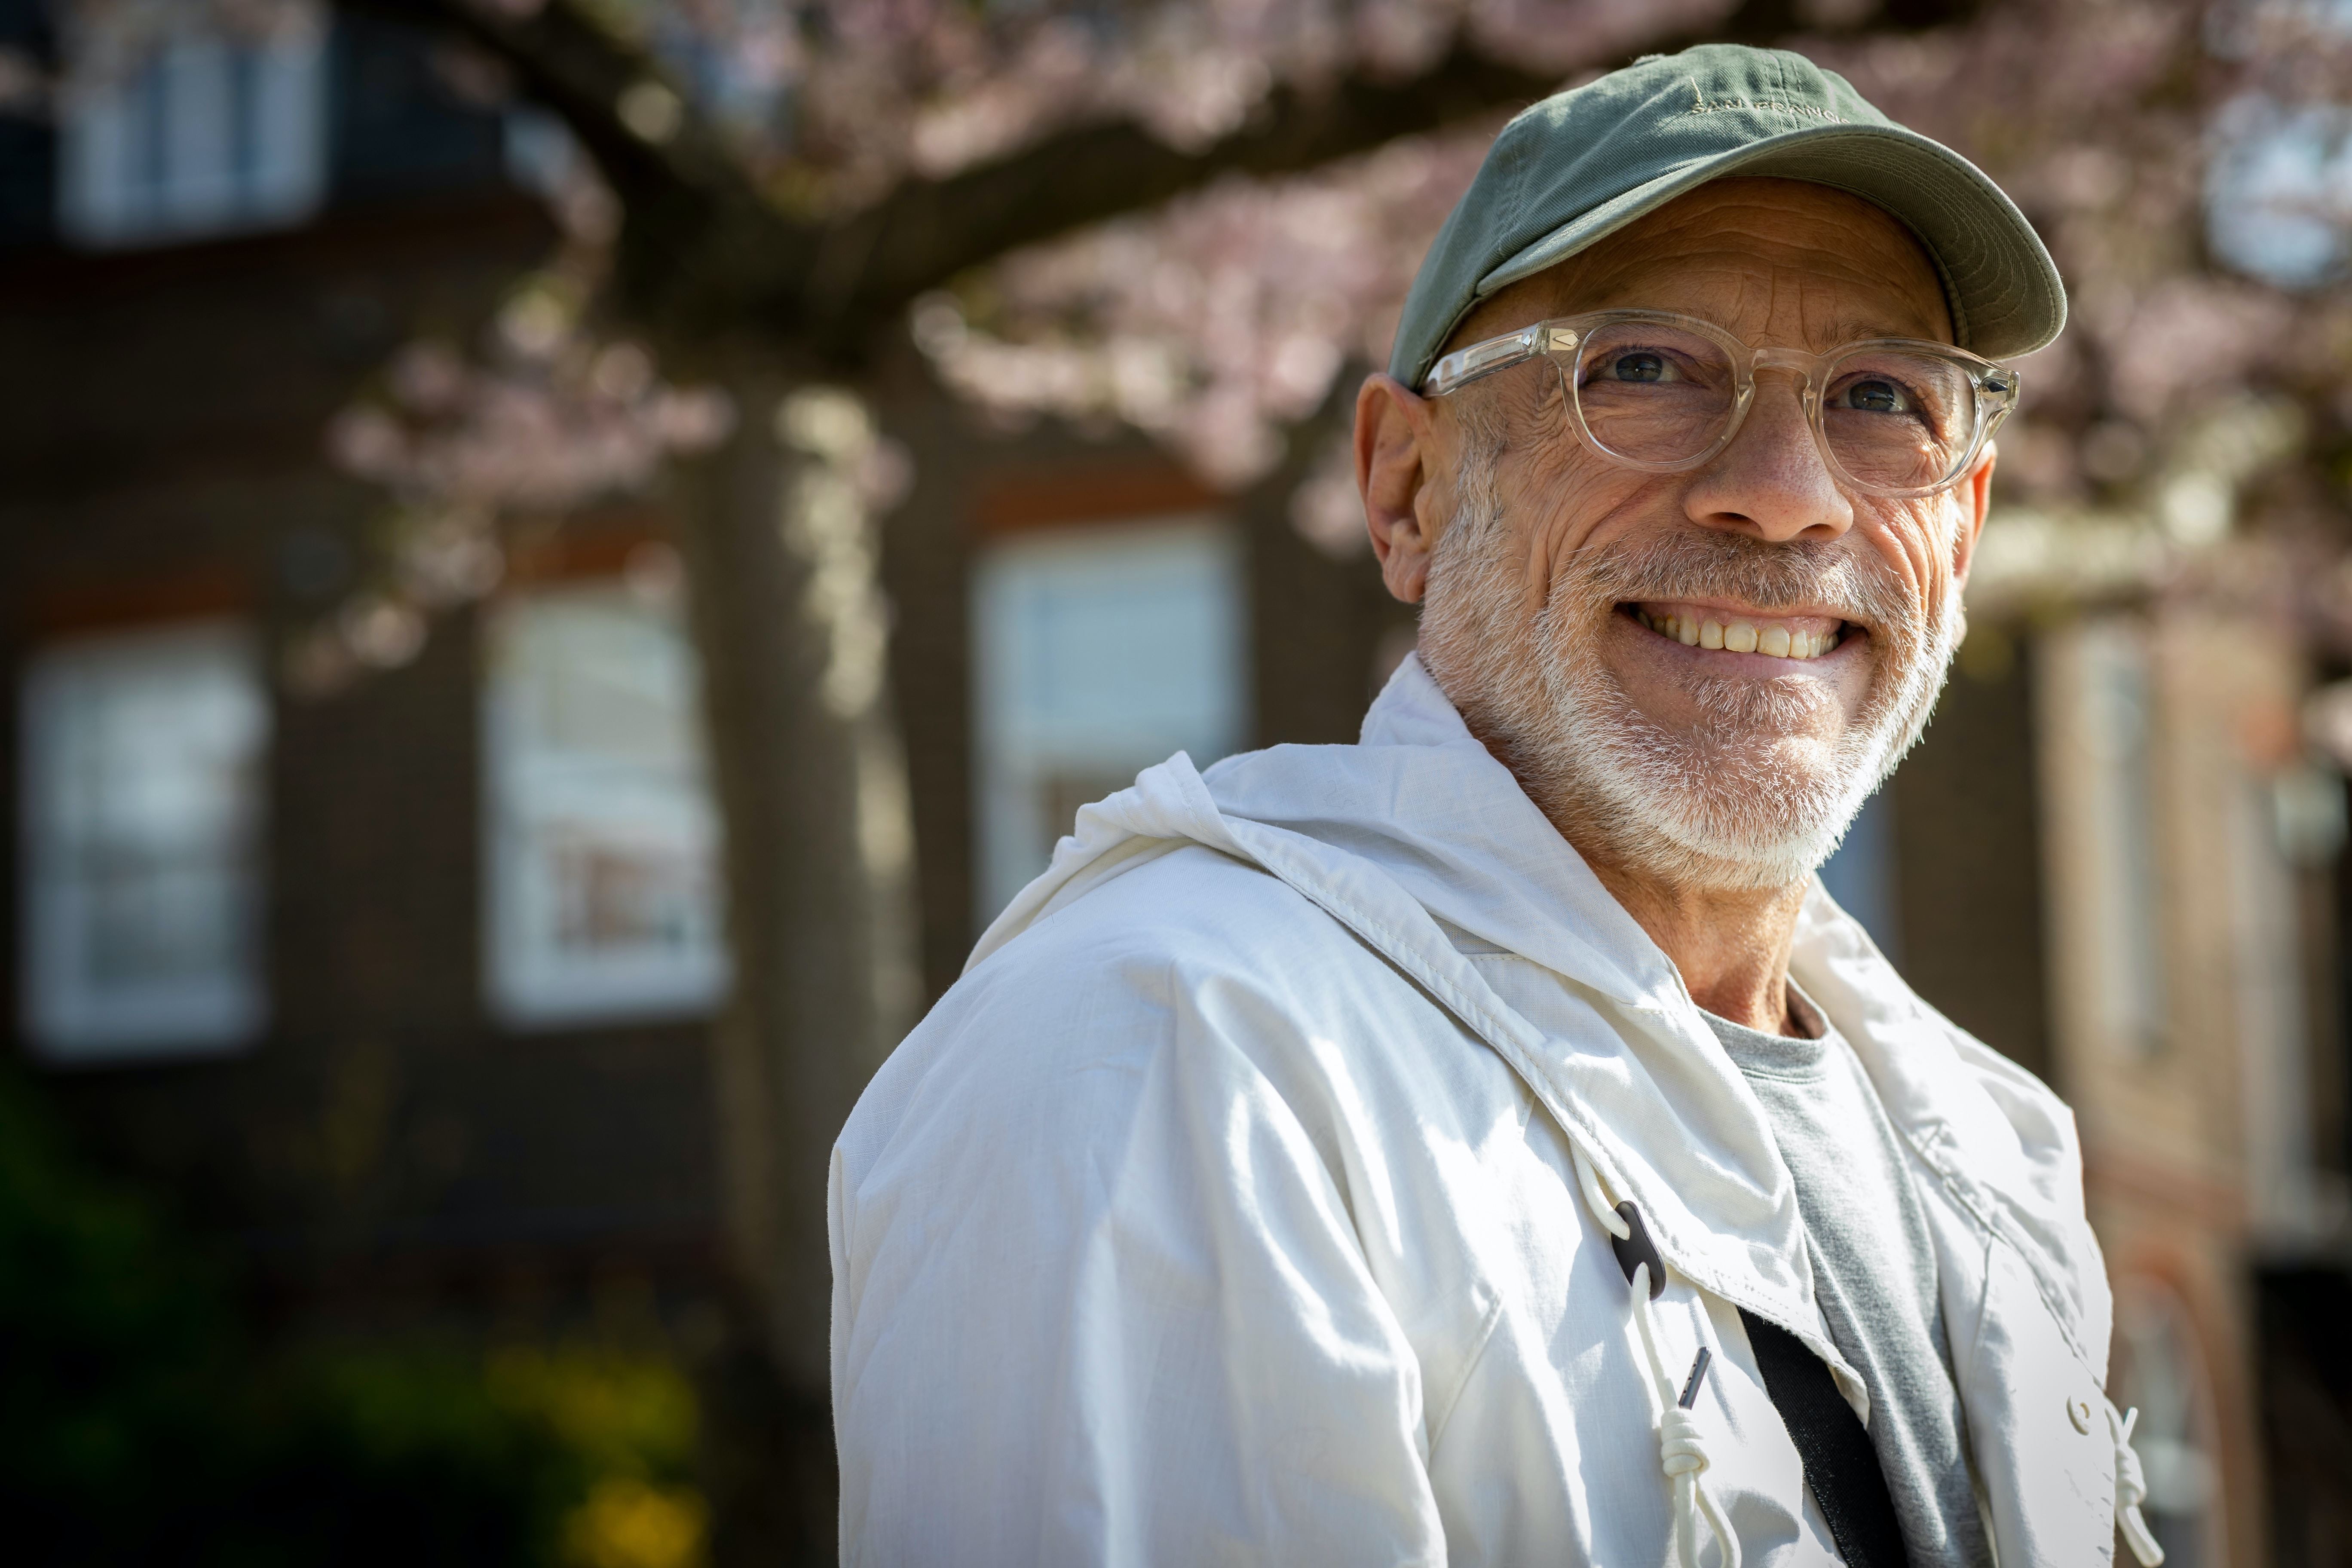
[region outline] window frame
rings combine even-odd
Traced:
[[[480,992],[486,1010],[501,1027],[515,1032],[652,1023],[709,1016],[724,1005],[733,978],[727,937],[723,826],[717,800],[700,692],[701,671],[684,613],[632,586],[633,573],[566,572],[523,581],[484,607],[477,699],[481,752]],[[567,600],[630,602],[669,621],[685,667],[684,725],[690,738],[685,783],[700,784],[699,825],[707,860],[701,878],[710,901],[699,926],[708,939],[686,957],[603,954],[569,958],[541,940],[550,901],[546,878],[534,867],[546,813],[517,797],[532,787],[529,773],[562,775],[565,764],[541,759],[537,764],[520,750],[528,742],[513,693],[502,688],[503,663],[514,657],[519,621],[537,605]]]
[[[241,615],[204,615],[64,632],[33,646],[17,668],[18,1025],[28,1053],[52,1066],[89,1066],[234,1055],[248,1049],[267,1035],[272,1013],[268,932],[270,772],[276,741],[276,713],[257,627]],[[62,707],[72,700],[77,672],[160,653],[183,667],[190,658],[218,655],[246,672],[253,727],[241,771],[245,798],[231,806],[232,827],[240,841],[229,851],[230,918],[242,923],[225,969],[201,979],[162,979],[111,996],[77,986],[87,952],[86,892],[70,867],[76,846],[57,810],[52,774],[58,745],[71,743]]]
[[[57,223],[61,237],[85,250],[127,250],[298,226],[321,211],[329,193],[332,15],[321,5],[310,15],[295,15],[265,36],[245,37],[182,18],[154,40],[110,39],[85,23],[67,34],[65,76],[57,114]]]

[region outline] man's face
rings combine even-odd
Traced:
[[[1441,686],[1572,838],[1604,859],[1695,886],[1780,887],[1808,874],[1923,726],[1958,638],[1959,584],[1982,512],[1990,457],[1954,487],[1925,498],[1885,500],[1842,487],[1816,447],[1794,375],[1759,372],[1753,407],[1730,447],[1696,470],[1660,476],[1621,467],[1570,435],[1560,374],[1540,363],[1501,373],[1434,402],[1428,479],[1435,543],[1428,557],[1421,651]],[[1449,348],[1547,318],[1609,308],[1665,310],[1711,321],[1749,343],[1820,352],[1862,337],[1952,340],[1944,297],[1929,260],[1906,228],[1877,207],[1825,187],[1777,180],[1727,180],[1705,186],[1473,312]],[[1382,552],[1393,588],[1400,584],[1397,552]]]

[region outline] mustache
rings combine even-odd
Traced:
[[[1594,595],[1612,602],[1726,598],[1754,605],[1759,611],[1804,605],[1820,605],[1872,632],[1901,635],[1916,629],[1916,614],[1902,584],[1883,567],[1843,542],[1797,540],[1775,542],[1743,534],[1706,531],[1677,531],[1632,548],[1611,549],[1579,574]]]

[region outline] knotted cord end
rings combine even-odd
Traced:
[[[1700,1431],[1690,1412],[1670,1405],[1659,1426],[1662,1467],[1667,1476],[1676,1478],[1687,1475],[1695,1477],[1704,1472],[1711,1463]]]
[[[2167,1555],[2147,1524],[2141,1506],[2147,1493],[2144,1474],[2131,1437],[2140,1413],[2136,1406],[2123,1419],[2120,1429],[2115,1430],[2116,1494],[2116,1525],[2142,1568],[2158,1568]],[[2114,1415],[2110,1405],[2109,1416],[2112,1429]]]
[[[1651,1264],[1645,1260],[1633,1265],[1630,1307],[1650,1373],[1660,1394],[1659,1435],[1661,1465],[1672,1492],[1674,1510],[1673,1538],[1678,1568],[1698,1568],[1699,1531],[1703,1523],[1718,1542],[1720,1568],[1741,1568],[1739,1541],[1702,1478],[1710,1462],[1700,1426],[1691,1410],[1676,1397],[1661,1355],[1652,1321]],[[1711,1355],[1702,1344],[1685,1391],[1694,1398]]]

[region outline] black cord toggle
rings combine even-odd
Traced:
[[[1630,1236],[1622,1238],[1612,1236],[1612,1247],[1630,1285],[1638,1268],[1645,1263],[1648,1267],[1648,1291],[1650,1299],[1654,1300],[1663,1292],[1664,1269],[1662,1258],[1649,1234],[1636,1205],[1628,1200],[1616,1205],[1615,1213],[1626,1222]]]

